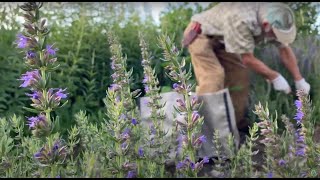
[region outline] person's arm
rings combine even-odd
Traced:
[[[288,70],[291,74],[295,81],[298,81],[302,79],[303,78],[301,74],[298,66],[297,63],[296,57],[292,50],[289,46],[283,46],[278,48],[281,59],[281,60],[284,65]]]
[[[294,79],[296,89],[298,90],[302,90],[309,94],[310,88],[310,84],[307,82],[305,80],[301,74],[299,69],[295,54],[291,48],[292,47],[286,46],[279,46],[279,52],[281,59],[281,60],[284,65],[288,70],[291,74]]]
[[[253,70],[257,73],[261,75],[266,79],[267,79],[272,83],[275,90],[282,91],[286,93],[287,94],[291,92],[291,88],[288,83],[286,79],[279,73],[273,70],[266,65],[260,60],[255,57],[253,53],[242,53],[241,56],[243,64]]]
[[[243,64],[253,70],[257,73],[261,75],[266,79],[270,80],[271,81],[275,79],[279,74],[279,73],[273,70],[266,65],[260,60],[255,57],[253,53],[245,53],[241,55],[242,60]]]

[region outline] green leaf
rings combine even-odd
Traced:
[[[65,106],[68,102],[68,100],[62,104],[59,108],[61,108]]]
[[[23,107],[23,109],[27,110],[27,111],[35,113],[39,113],[41,111],[38,111],[38,110],[26,107]]]

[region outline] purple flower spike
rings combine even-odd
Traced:
[[[304,115],[304,113],[302,111],[298,110],[294,118],[295,120],[300,121],[301,121]]]
[[[18,48],[26,48],[27,47],[28,39],[27,37],[21,34],[18,34],[17,37],[17,41],[16,42],[18,46]]]
[[[302,102],[299,100],[295,100],[295,107],[296,105],[297,109],[301,109],[302,107]]]
[[[300,149],[296,151],[296,156],[304,157],[306,152],[306,149],[304,148],[300,148]]]

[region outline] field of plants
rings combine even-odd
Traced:
[[[282,178],[295,177],[320,177],[320,96],[320,53],[317,51],[320,47],[319,37],[316,23],[317,15],[317,5],[309,2],[289,2],[290,6],[294,9],[298,30],[298,36],[292,47],[296,55],[302,74],[311,86],[310,96],[299,92],[288,95],[274,90],[269,82],[253,72],[250,75],[251,90],[248,119],[250,123],[249,133],[240,148],[236,149],[231,141],[233,137],[229,137],[230,160],[226,161],[222,158],[216,158],[212,164],[207,157],[197,158],[197,150],[207,140],[200,130],[203,119],[198,113],[201,104],[196,97],[190,99],[190,93],[195,91],[195,78],[187,49],[180,48],[182,35],[192,15],[217,4],[213,2],[205,8],[196,3],[190,7],[188,2],[176,6],[170,5],[162,12],[159,25],[148,15],[144,20],[129,3],[110,2],[80,3],[73,2],[65,3],[50,2],[42,3],[28,2],[30,3],[1,3],[0,9],[0,177],[67,178],[83,177],[90,178],[112,177],[121,178],[169,178],[204,177],[202,170],[211,166],[215,171],[215,177],[278,177]],[[172,124],[174,131],[169,136],[164,129],[165,114],[161,100],[161,93],[175,92],[182,96],[175,105],[175,112],[186,116],[186,122]],[[256,55],[272,68],[286,77],[294,91],[294,81],[282,65],[276,48],[268,45],[261,45],[256,48]],[[140,115],[138,102],[141,97],[149,97],[147,104],[150,109],[150,126],[145,126]],[[215,147],[217,155],[222,153],[217,131],[213,133]]]

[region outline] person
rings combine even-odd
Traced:
[[[214,153],[212,139],[212,134],[214,130],[218,130],[220,135],[220,140],[223,148],[227,149],[227,137],[231,134],[234,138],[236,146],[239,146],[239,130],[248,126],[248,122],[245,118],[248,108],[249,102],[248,98],[249,92],[249,71],[252,70],[259,74],[272,83],[274,89],[288,94],[292,91],[286,79],[278,72],[270,68],[254,55],[254,50],[257,45],[264,43],[269,43],[273,44],[278,48],[282,63],[289,71],[293,77],[296,90],[303,90],[308,94],[310,90],[310,85],[303,77],[300,72],[295,55],[290,47],[296,36],[296,28],[294,14],[288,5],[278,2],[221,2],[212,8],[192,16],[191,21],[184,32],[183,45],[189,51],[197,83],[196,90],[196,94],[203,103],[200,113],[204,118],[204,123],[202,129],[202,133],[206,135],[207,141],[198,152],[200,156],[215,157]]]

